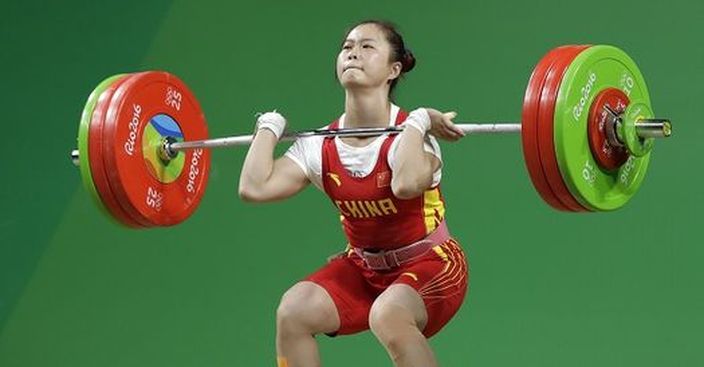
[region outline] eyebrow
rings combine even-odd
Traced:
[[[375,42],[378,40],[370,38],[365,38],[358,41],[360,42],[364,42],[371,41]],[[355,42],[355,40],[353,39],[345,39],[343,43],[351,42]]]

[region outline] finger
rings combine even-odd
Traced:
[[[462,133],[460,131],[459,133],[450,128],[448,125],[444,125],[442,126],[444,135],[446,136],[448,140],[454,141],[458,140],[462,137]]]
[[[451,120],[454,119],[457,115],[458,114],[454,111],[450,111],[442,114],[447,118]]]
[[[447,115],[445,119],[443,119],[443,124],[445,127],[461,137],[465,136],[465,133],[455,124],[449,119]],[[452,114],[456,115],[456,113],[452,112]]]
[[[460,136],[463,137],[466,135],[465,132],[460,129],[456,124],[452,123],[447,127],[456,133]]]
[[[442,116],[442,118],[443,124],[448,125],[453,124],[453,120],[457,115],[454,111],[452,112],[444,113]]]
[[[431,132],[435,136],[444,140],[452,141],[456,141],[460,139],[464,134],[460,129],[455,127],[448,117],[454,113],[449,113],[447,114],[443,114],[442,117],[441,122],[434,127]]]
[[[430,131],[430,134],[439,139],[446,140],[450,140],[449,135],[442,127],[438,127],[433,129]]]
[[[451,132],[448,130],[439,130],[437,133],[433,134],[435,136],[440,139],[452,142],[458,141],[460,137],[455,135]]]
[[[455,135],[453,135],[447,134],[445,140],[452,142],[456,142],[457,141],[462,137]]]

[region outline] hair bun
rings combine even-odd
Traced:
[[[407,72],[411,71],[414,67],[416,63],[416,60],[412,52],[408,49],[404,49],[404,54],[402,60],[402,72]]]

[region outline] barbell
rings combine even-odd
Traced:
[[[594,212],[615,210],[625,205],[640,187],[647,169],[655,138],[669,137],[673,130],[669,120],[654,118],[645,80],[633,60],[619,48],[603,45],[570,45],[555,48],[543,56],[532,72],[523,100],[521,123],[457,123],[465,134],[521,133],[523,153],[531,181],[544,201],[557,210],[572,212]],[[182,80],[168,72],[148,71],[107,77],[92,91],[84,107],[78,130],[78,149],[71,152],[72,160],[80,169],[83,184],[99,208],[121,225],[133,228],[175,225],[187,219],[197,208],[205,192],[210,166],[210,148],[251,144],[254,135],[247,135],[208,139],[206,121],[198,100]],[[281,142],[314,136],[337,136],[360,137],[400,133],[405,125],[385,128],[314,129],[284,134]]]

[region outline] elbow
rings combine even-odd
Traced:
[[[253,200],[253,195],[250,190],[246,189],[241,184],[238,189],[238,193],[239,199],[240,199],[245,202],[252,202]]]
[[[246,174],[244,168],[240,176],[238,186],[238,195],[241,200],[245,202],[252,203],[261,202],[261,192],[260,188],[262,187],[261,182],[256,182],[258,181],[253,179],[250,175]]]
[[[260,196],[252,187],[246,185],[240,184],[238,190],[238,195],[241,200],[245,202],[253,203],[261,201]]]
[[[391,184],[391,188],[393,193],[396,198],[405,200],[414,198],[420,196],[423,191],[422,186],[412,182],[406,182],[399,180],[394,179]]]

